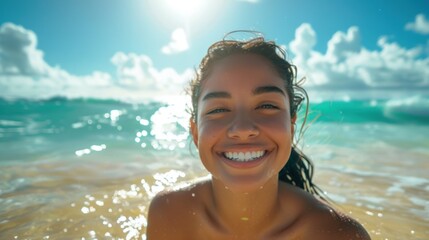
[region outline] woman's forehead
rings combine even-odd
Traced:
[[[223,59],[214,64],[211,71],[203,83],[203,88],[208,82],[212,83],[228,79],[226,80],[230,81],[245,78],[249,80],[254,78],[265,79],[269,81],[271,79],[281,79],[281,77],[279,73],[275,68],[273,64],[266,58],[262,56],[255,54],[234,54]],[[282,86],[283,82],[282,80],[280,82]]]
[[[222,59],[215,63],[214,62],[213,71],[224,71],[233,70],[239,68],[251,68],[249,69],[258,68],[268,68],[275,71],[274,65],[265,57],[257,54],[249,53],[238,53],[226,57]]]
[[[237,54],[221,60],[219,61],[217,66],[214,66],[213,70],[209,76],[202,82],[201,93],[203,95],[208,92],[219,91],[228,91],[228,89],[238,89],[241,91],[253,91],[258,88],[262,87],[273,86],[285,92],[283,80],[270,62],[270,61],[261,56],[254,54]]]

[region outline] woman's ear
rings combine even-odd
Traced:
[[[196,147],[198,147],[198,131],[196,122],[193,120],[195,119],[191,117],[190,120],[190,130],[192,135],[193,141]]]

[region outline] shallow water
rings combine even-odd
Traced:
[[[158,103],[132,105],[109,101],[71,101],[62,99],[40,102],[13,102],[1,101],[0,127],[0,239],[145,239],[146,213],[152,195],[166,187],[207,175],[196,156],[195,150],[190,150],[190,141],[187,132],[187,115],[183,115],[183,108]],[[310,125],[301,144],[305,153],[311,157],[316,165],[315,181],[339,209],[359,220],[365,227],[374,239],[429,239],[429,181],[427,173],[429,169],[429,140],[426,134],[429,128],[424,114],[409,122],[404,121],[404,114],[415,115],[420,111],[408,113],[399,105],[390,106],[386,103],[363,102],[343,103],[321,103],[312,112],[321,115],[318,120]],[[369,112],[367,119],[361,115]]]

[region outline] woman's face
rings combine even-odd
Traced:
[[[293,125],[290,118],[289,99],[285,90],[283,81],[270,62],[262,56],[251,54],[235,54],[224,59],[215,64],[211,74],[203,83],[200,97],[198,101],[197,123],[191,122],[191,129],[195,143],[199,151],[201,161],[214,178],[224,183],[228,188],[237,190],[247,191],[261,187],[270,179],[278,177],[278,173],[285,164],[290,155],[293,132]]]

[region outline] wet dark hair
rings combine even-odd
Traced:
[[[190,93],[192,100],[192,106],[191,113],[193,121],[197,122],[198,102],[201,92],[202,84],[210,75],[215,65],[221,60],[229,56],[236,54],[255,54],[263,57],[271,62],[284,82],[285,89],[289,98],[291,118],[295,117],[301,106],[304,99],[307,102],[305,115],[298,138],[300,138],[303,132],[303,128],[307,118],[308,110],[308,96],[305,90],[300,85],[296,78],[297,72],[296,66],[293,65],[286,60],[286,52],[273,41],[267,41],[261,36],[256,36],[249,40],[241,41],[224,39],[213,44],[209,47],[207,52],[200,64],[195,77],[190,84]],[[287,162],[279,173],[279,180],[299,187],[312,194],[325,199],[320,188],[315,185],[312,180],[314,166],[310,159],[297,148],[296,143],[293,143],[290,156]]]

